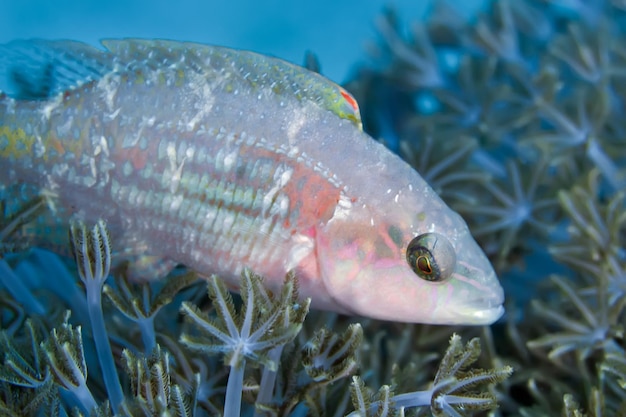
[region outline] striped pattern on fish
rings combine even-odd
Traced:
[[[108,40],[103,51],[81,43],[64,41],[23,41],[1,46],[0,72],[17,82],[0,99],[0,180],[8,191],[12,184],[26,184],[33,194],[45,194],[50,209],[29,228],[39,245],[60,247],[71,216],[90,221],[106,219],[116,248],[116,260],[144,258],[130,266],[137,278],[155,278],[153,265],[166,270],[179,262],[203,274],[218,273],[236,288],[241,268],[248,267],[265,276],[267,285],[278,289],[287,270],[297,271],[302,296],[312,297],[314,307],[390,320],[417,322],[479,324],[492,322],[502,314],[502,290],[487,259],[471,237],[463,220],[446,206],[416,172],[362,131],[356,102],[344,89],[315,74],[277,59],[243,51],[172,41]],[[30,76],[13,72],[26,67]]]

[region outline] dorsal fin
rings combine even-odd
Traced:
[[[259,54],[254,52],[194,43],[162,40],[128,39],[106,39],[101,42],[118,60],[118,64],[131,68],[135,67],[152,69],[184,65],[185,70],[194,70],[209,76],[222,71],[226,71],[251,87],[256,89],[271,88],[275,94],[289,96],[302,101],[311,101],[345,119],[349,120],[361,128],[362,124],[358,106],[355,99],[343,88],[319,74],[278,58]]]
[[[208,77],[227,72],[248,88],[271,90],[271,94],[312,102],[361,127],[361,121],[357,103],[347,91],[320,75],[285,61],[251,52],[194,43],[161,40],[125,39],[102,40],[103,50],[77,41],[19,40],[0,46],[0,90],[15,99],[36,100],[45,100],[99,78],[112,71],[141,70],[170,70],[175,67],[188,71],[195,71]]]

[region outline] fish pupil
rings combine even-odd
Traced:
[[[425,255],[422,255],[417,258],[417,260],[416,264],[418,269],[423,273],[427,275],[432,275],[433,271],[430,261]]]

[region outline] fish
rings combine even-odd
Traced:
[[[280,59],[251,52],[188,42],[144,39],[109,39],[96,46],[70,40],[17,40],[0,46],[0,75],[5,79],[0,97],[0,193],[22,203],[41,197],[45,210],[23,228],[36,245],[61,252],[68,247],[68,222],[106,220],[114,249],[113,264],[126,265],[134,280],[159,279],[179,264],[203,276],[218,275],[236,290],[242,272],[246,267],[264,277],[264,286],[279,291],[287,272],[296,274],[301,298],[310,298],[313,308],[389,321],[454,325],[489,325],[502,316],[504,295],[494,269],[459,214],[450,209],[412,167],[363,131],[357,102],[345,89],[320,75]]]

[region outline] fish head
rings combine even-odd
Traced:
[[[419,323],[458,325],[484,325],[494,323],[503,313],[503,290],[489,261],[471,234],[464,220],[444,203],[419,175],[398,159],[398,168],[407,180],[388,188],[386,178],[370,182],[370,186],[362,189],[358,198],[343,196],[332,217],[317,229],[317,250],[319,272],[329,295],[345,312],[384,320]]]

